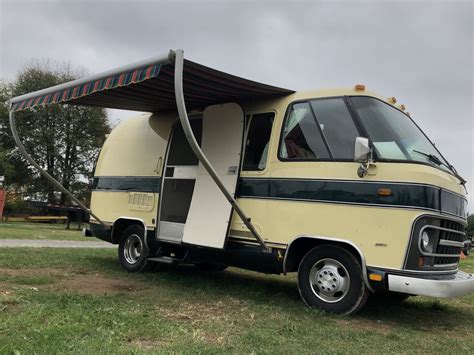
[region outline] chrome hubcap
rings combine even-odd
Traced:
[[[350,287],[350,276],[346,269],[339,261],[332,259],[322,259],[315,263],[311,269],[309,277],[309,281],[313,292],[317,297],[325,302],[332,303],[342,300],[348,292]]]
[[[135,234],[131,234],[127,239],[125,243],[124,250],[124,256],[127,262],[131,264],[133,264],[137,263],[140,259],[142,253],[143,247],[142,241],[140,237]]]

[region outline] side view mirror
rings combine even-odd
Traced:
[[[357,162],[364,163],[369,161],[371,153],[371,149],[369,145],[369,141],[367,138],[361,137],[357,137],[355,141],[354,154],[354,161]]]

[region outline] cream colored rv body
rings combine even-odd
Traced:
[[[344,240],[358,249],[365,261],[367,267],[377,267],[402,271],[414,221],[428,212],[424,209],[369,206],[365,205],[294,200],[277,200],[257,198],[239,198],[238,201],[252,218],[253,223],[271,247],[282,250],[282,256],[292,241],[301,236],[308,236],[331,240]],[[271,112],[275,114],[268,154],[266,169],[259,171],[240,171],[240,178],[277,178],[310,179],[375,182],[412,183],[436,186],[464,196],[465,191],[454,176],[431,166],[419,164],[382,162],[374,164],[373,171],[362,179],[357,176],[358,162],[307,161],[287,162],[278,159],[278,148],[283,121],[289,104],[308,99],[362,95],[383,99],[371,92],[342,89],[297,93],[283,98],[258,102],[243,103],[247,115]],[[97,163],[95,175],[102,177],[161,177],[167,146],[172,127],[178,120],[176,113],[162,114],[146,114],[130,118],[113,130],[105,143]],[[104,221],[112,225],[122,218],[133,218],[141,220],[152,232],[156,228],[159,203],[159,192],[143,192],[110,190],[93,190],[91,208]],[[237,215],[233,212],[229,238],[235,242],[255,244],[255,240]],[[440,215],[430,210],[429,215]],[[211,215],[208,223],[212,223]]]

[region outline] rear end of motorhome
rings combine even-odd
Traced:
[[[118,257],[123,268],[131,272],[141,272],[165,264],[191,264],[200,270],[219,271],[231,266],[275,274],[297,273],[298,287],[303,300],[308,306],[348,315],[360,309],[372,292],[402,299],[412,295],[455,297],[474,292],[474,277],[457,269],[463,244],[467,213],[464,181],[394,98],[385,98],[368,91],[361,85],[346,89],[299,92],[276,88],[238,78],[186,61],[183,68],[177,55],[160,66],[126,68],[70,86],[87,85],[86,95],[71,98],[74,103],[154,112],[128,119],[113,130],[106,140],[97,162],[92,187],[90,229],[87,234],[118,245]],[[128,79],[133,85],[115,88],[113,82]],[[108,81],[112,82],[108,91],[88,92],[93,87],[107,86]],[[146,85],[138,81],[142,74]],[[20,106],[25,99],[13,102]],[[176,104],[170,102],[176,94]]]

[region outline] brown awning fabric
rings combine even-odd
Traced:
[[[176,109],[176,102],[174,90],[174,62],[169,60],[157,60],[156,62],[150,61],[137,67],[129,66],[110,72],[83,79],[15,98],[11,100],[11,111],[18,111],[34,107],[59,103],[151,112],[155,112]],[[275,87],[234,76],[190,61],[184,60],[183,83],[187,110],[203,108],[212,104],[241,101],[251,97],[267,97],[292,94],[292,90]]]

